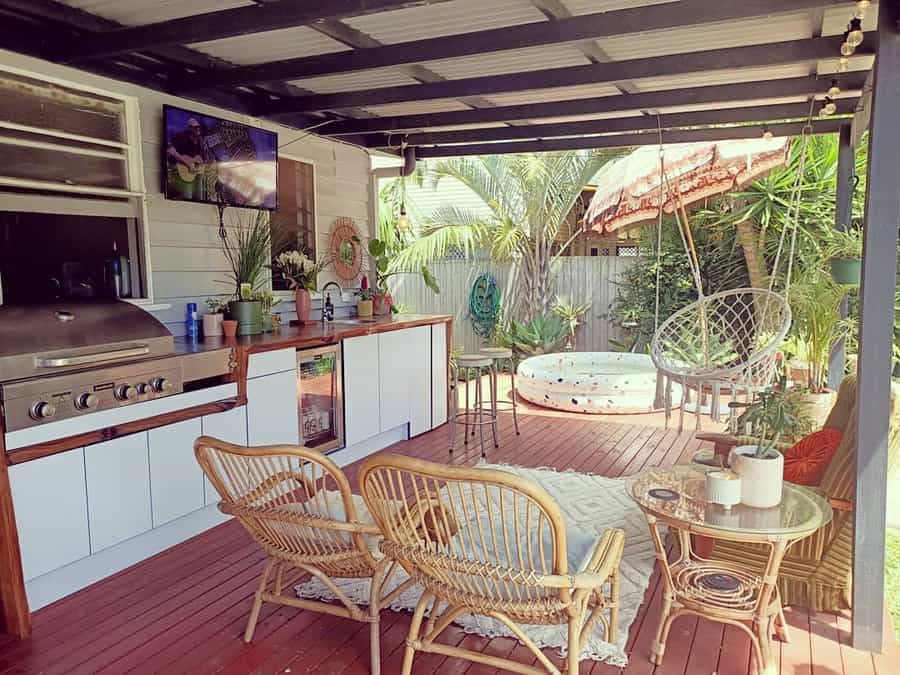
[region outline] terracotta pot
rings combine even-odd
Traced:
[[[380,316],[390,315],[392,306],[392,297],[389,293],[384,295],[376,295],[374,299],[374,314]]]
[[[202,318],[203,335],[206,337],[214,337],[221,336],[223,332],[222,324],[224,317],[220,312],[216,314],[204,314]]]
[[[729,461],[732,470],[741,477],[741,503],[748,506],[759,508],[769,508],[779,505],[782,499],[784,458],[782,454],[773,450],[764,458],[756,458],[757,446],[746,445],[736,447],[730,452]]]
[[[232,320],[224,320],[221,322],[223,333],[225,337],[235,337],[237,332],[238,323],[236,320]]]
[[[357,303],[357,310],[359,318],[371,318],[373,315],[373,300],[359,300]]]
[[[310,292],[304,288],[297,288],[295,291],[295,302],[297,317],[298,321],[304,323],[309,322],[311,310],[311,299]]]

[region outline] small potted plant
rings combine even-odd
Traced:
[[[855,286],[860,284],[863,233],[859,227],[852,226],[845,229],[832,229],[828,231],[827,240],[822,254],[829,260],[832,279],[838,284],[845,286]]]
[[[203,335],[206,337],[214,337],[223,335],[223,322],[225,313],[227,309],[227,303],[217,298],[206,298],[207,313],[202,316]]]
[[[373,299],[376,293],[368,285],[368,279],[365,275],[362,277],[360,289],[356,293],[359,299],[357,303],[357,313],[360,318],[371,318],[373,315]]]
[[[222,242],[224,253],[229,265],[229,281],[235,285],[235,299],[229,302],[229,318],[238,322],[237,334],[242,336],[262,333],[262,304],[254,298],[254,292],[266,278],[265,271],[269,265],[272,245],[272,230],[267,212],[259,211],[249,221],[237,216],[235,226],[229,230]]]
[[[388,315],[396,311],[388,284],[388,279],[393,276],[403,274],[416,274],[416,272],[397,268],[391,268],[387,245],[382,239],[370,239],[368,247],[369,253],[373,260],[376,276],[376,291],[373,297],[374,303],[374,314],[379,315]],[[440,289],[436,279],[431,273],[428,267],[424,265],[417,272],[422,275],[425,285],[436,294],[440,294]]]
[[[281,298],[276,298],[274,294],[268,290],[258,292],[253,296],[260,301],[262,308],[262,314],[263,332],[272,332],[274,329],[273,308],[281,302]]]
[[[738,425],[742,428],[749,428],[756,442],[752,445],[737,446],[731,452],[729,458],[730,467],[741,477],[741,503],[752,507],[765,508],[777,506],[782,499],[784,457],[776,448],[780,439],[787,433],[791,435],[809,427],[809,420],[804,415],[804,405],[792,393],[769,389],[759,393],[753,403],[749,405],[738,419]]]
[[[290,250],[281,253],[274,259],[272,269],[288,282],[289,288],[295,291],[295,303],[298,321],[305,323],[309,321],[311,309],[311,297],[310,292],[317,289],[317,276],[329,265],[327,260],[314,261],[303,252],[298,250]]]

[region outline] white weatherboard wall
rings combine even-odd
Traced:
[[[171,304],[170,308],[155,313],[175,335],[184,334],[185,303],[194,301],[205,312],[205,298],[230,294],[230,287],[222,282],[228,267],[218,238],[217,211],[214,206],[166,200],[162,192],[161,160],[162,106],[168,104],[265,128],[278,133],[279,153],[284,156],[313,163],[315,167],[317,240],[320,253],[325,251],[332,222],[341,215],[353,218],[364,236],[371,234],[369,204],[370,158],[365,150],[272,123],[119,81],[0,49],[0,64],[30,71],[38,77],[62,78],[76,86],[86,86],[113,93],[138,98],[148,219],[145,225],[149,234],[154,303]],[[289,311],[293,305],[286,293],[282,311]],[[226,222],[239,209],[227,209]],[[319,280],[322,285],[330,278],[327,271]],[[244,210],[245,218],[257,212]]]

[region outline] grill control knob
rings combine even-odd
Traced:
[[[120,401],[131,401],[135,399],[137,395],[137,392],[135,388],[126,384],[124,384],[117,387],[115,391],[115,398]]]
[[[153,379],[150,383],[154,391],[160,393],[166,392],[172,390],[172,383],[164,377],[158,377]]]
[[[30,416],[36,420],[45,420],[54,417],[56,413],[56,409],[53,404],[45,401],[40,401],[33,405],[30,411]]]
[[[96,409],[99,405],[99,399],[95,394],[88,392],[77,395],[75,402],[75,407],[79,410],[91,410]]]
[[[138,394],[143,395],[149,394],[152,390],[150,385],[146,383],[140,383],[136,385],[136,387]]]

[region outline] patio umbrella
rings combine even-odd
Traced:
[[[660,146],[644,146],[621,158],[604,166],[593,178],[597,188],[584,218],[584,229],[610,233],[658,217],[661,198],[664,194],[663,211],[672,214],[678,205],[684,206],[737,188],[765,174],[773,168],[787,163],[790,144],[787,138],[772,139],[732,140],[664,145],[662,154],[665,179],[660,174]]]

